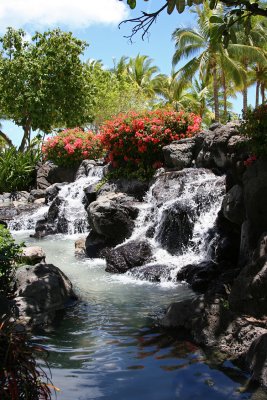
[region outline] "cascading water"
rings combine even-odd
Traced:
[[[50,206],[46,205],[39,208],[35,211],[31,213],[27,212],[20,215],[15,219],[9,221],[8,226],[11,231],[29,231],[34,230],[35,227],[37,222],[45,216]]]
[[[240,390],[240,386],[245,387],[247,377],[229,362],[216,368],[213,357],[212,363],[208,362],[204,353],[188,340],[179,339],[176,334],[172,336],[170,332],[164,333],[155,326],[155,319],[170,302],[191,298],[193,294],[187,286],[178,284],[164,285],[134,279],[131,271],[131,276],[106,273],[103,260],[75,259],[73,237],[62,235],[44,237],[41,244],[45,251],[47,262],[58,266],[71,280],[77,293],[82,300],[73,308],[66,309],[59,324],[59,313],[55,330],[34,338],[35,342],[44,345],[49,352],[50,370],[53,384],[61,389],[54,399],[107,400],[137,400],[201,399],[226,400],[230,399],[247,400],[251,395]],[[221,201],[224,190],[224,178],[217,177],[207,170],[190,170],[166,173],[159,176],[148,192],[144,203],[140,204],[140,211],[133,234],[129,240],[147,237],[154,249],[155,261],[170,266],[166,269],[169,279],[179,266],[211,257],[209,250],[210,235]],[[74,232],[77,219],[84,220],[85,214],[83,205],[84,187],[95,183],[101,178],[102,172],[100,168],[92,172],[90,176],[80,178],[75,182],[60,189],[59,196],[62,200],[59,205],[59,215],[67,220],[70,233]],[[28,246],[41,242],[28,234],[16,232],[17,241],[24,240]],[[181,239],[184,232],[187,239]],[[162,281],[168,277],[163,274]]]
[[[83,202],[84,196],[84,188],[95,184],[100,181],[103,175],[103,167],[99,166],[95,166],[89,170],[88,176],[82,177],[78,179],[74,182],[67,185],[63,186],[58,196],[61,201],[59,208],[58,220],[63,220],[66,227],[65,231],[67,234],[84,233],[88,231],[88,227],[87,216]]]
[[[146,238],[153,247],[154,259],[151,263],[127,272],[128,275],[141,279],[145,279],[148,266],[165,266],[161,270],[161,282],[168,281],[175,281],[177,272],[182,266],[212,259],[211,243],[216,235],[214,225],[225,191],[225,178],[216,176],[210,171],[202,169],[186,169],[182,171],[165,173],[158,176],[155,182],[150,188],[146,196],[145,203],[141,207],[134,231],[129,241],[142,238]]]
[[[85,194],[84,193],[84,188],[95,184],[101,180],[103,175],[103,166],[94,166],[87,171],[86,176],[81,176],[71,183],[61,186],[58,194],[55,200],[56,202],[53,201],[49,204],[40,208],[33,213],[25,213],[9,223],[9,228],[13,231],[18,231],[33,230],[35,227],[37,222],[51,215],[51,222],[55,225],[60,225],[61,227],[60,233],[72,234],[79,233],[84,233],[88,231],[87,216],[83,202]]]

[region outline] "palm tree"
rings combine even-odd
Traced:
[[[194,75],[198,73],[201,81],[207,86],[212,83],[213,89],[215,122],[220,121],[219,89],[223,83],[223,89],[225,93],[224,102],[225,106],[224,113],[227,112],[227,81],[231,80],[236,86],[240,88],[244,86],[245,76],[245,72],[238,60],[233,57],[233,51],[238,49],[243,53],[251,47],[242,45],[242,49],[238,48],[239,44],[235,45],[229,44],[226,49],[216,35],[218,28],[218,24],[212,22],[211,16],[216,20],[220,20],[222,15],[222,8],[218,8],[214,10],[210,10],[207,2],[203,2],[203,8],[197,7],[194,10],[197,14],[198,29],[179,28],[174,31],[173,36],[176,50],[172,60],[174,65],[184,58],[191,58],[178,72],[179,79],[187,80],[191,80]],[[257,51],[251,53],[259,55]],[[223,70],[223,75],[218,72]]]
[[[166,106],[171,106],[176,110],[180,108],[188,109],[190,103],[190,99],[186,96],[188,96],[188,90],[192,84],[189,82],[184,82],[177,80],[177,74],[173,69],[170,76],[163,74],[159,74],[154,84],[154,89],[156,93],[160,96],[160,103]]]
[[[154,93],[154,88],[157,83],[157,76],[155,76],[159,71],[158,67],[152,64],[153,60],[147,56],[138,54],[135,58],[130,58],[127,68],[128,74],[131,81],[136,83],[141,90],[149,97],[153,96],[155,92]]]
[[[233,29],[238,43],[229,46],[229,52],[234,59],[241,63],[246,73],[245,78],[244,85],[242,89],[243,99],[243,112],[246,113],[247,109],[248,87],[252,84],[256,83],[256,105],[259,105],[259,92],[261,88],[262,97],[264,102],[264,95],[266,80],[267,65],[266,52],[267,30],[265,21],[261,18],[254,18],[252,29],[246,35],[239,25],[234,25]]]

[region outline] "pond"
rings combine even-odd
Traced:
[[[189,341],[178,337],[177,332],[161,330],[157,325],[158,318],[171,302],[195,295],[184,285],[171,283],[153,283],[142,281],[126,275],[109,274],[105,272],[105,264],[103,260],[77,260],[74,256],[74,236],[58,235],[40,240],[29,238],[29,233],[18,232],[14,234],[18,241],[24,240],[28,245],[41,245],[46,253],[46,261],[59,267],[71,280],[80,300],[75,306],[60,314],[53,328],[48,332],[34,337],[35,342],[42,344],[50,351],[49,360],[53,384],[61,390],[57,394],[58,400],[92,400],[96,399],[109,400],[198,400],[251,399],[252,394],[243,390],[249,377],[228,361],[221,365],[210,360],[201,349]]]

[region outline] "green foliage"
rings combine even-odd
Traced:
[[[4,226],[0,224],[0,294],[8,295],[10,291],[10,286],[12,274],[13,269],[15,265],[19,260],[21,252],[21,245],[16,244],[9,231]]]
[[[45,159],[52,161],[56,164],[62,166],[74,166],[79,164],[83,159],[91,159],[95,160],[103,156],[103,148],[98,136],[91,131],[84,131],[80,128],[76,128],[72,129],[68,129],[61,132],[57,135],[47,140],[43,145],[42,150]]]
[[[236,39],[232,28],[237,22],[246,35],[248,35],[252,26],[252,17],[259,16],[267,17],[267,10],[266,3],[252,0],[238,0],[234,1],[224,0],[209,0],[208,3],[210,9],[212,10],[216,9],[218,5],[222,5],[224,8],[224,14],[222,18],[211,17],[211,20],[217,24],[217,28],[214,32],[214,38],[223,42],[226,47],[231,40],[234,44]],[[147,34],[151,26],[162,12],[166,9],[168,14],[172,14],[174,10],[180,14],[184,12],[185,6],[189,7],[205,3],[205,0],[161,0],[155,12],[142,12],[142,15],[122,22],[133,22],[134,24],[130,38],[138,32],[142,32],[142,37]],[[137,1],[135,0],[127,0],[127,4],[133,9],[136,7]]]
[[[25,33],[22,29],[16,30],[8,28],[7,32],[0,40],[2,47],[0,62],[0,110],[7,118],[12,120],[24,129],[24,136],[19,150],[24,150],[30,135],[31,129],[35,130],[39,129],[45,132],[49,132],[55,127],[67,126],[71,127],[78,126],[91,121],[90,108],[92,100],[90,83],[86,79],[86,73],[80,58],[86,47],[86,43],[73,37],[71,33],[63,32],[58,29],[42,33],[37,33],[31,38],[31,42],[25,41]]]
[[[2,150],[0,154],[0,193],[5,192],[11,192],[21,190],[28,190],[34,182],[35,174],[35,169],[36,165],[40,158],[40,153],[38,149],[30,148],[26,151],[24,153],[17,150],[13,147]]]
[[[141,111],[148,107],[148,97],[139,87],[135,82],[131,80],[126,72],[127,64],[120,62],[110,71],[104,69],[101,62],[90,61],[86,63],[87,73],[87,79],[94,87],[94,103],[92,106],[91,110],[93,117],[93,124],[98,128],[103,122],[120,113],[125,113],[132,110],[137,111]]]
[[[244,116],[239,129],[241,134],[245,135],[249,140],[249,146],[252,153],[259,156],[266,157],[267,155],[267,104],[258,106],[254,110],[249,108],[247,112]]]
[[[49,379],[44,371],[38,367],[36,359],[48,354],[42,347],[30,343],[29,336],[23,328],[7,318],[0,320],[0,396],[1,400],[37,400],[41,399],[46,400],[51,400],[51,392],[50,387],[54,388],[50,383]]]

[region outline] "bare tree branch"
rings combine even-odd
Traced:
[[[123,36],[132,40],[133,36],[141,30],[142,32],[143,30],[142,37],[143,41],[148,32],[151,26],[156,20],[158,16],[168,5],[167,1],[160,9],[152,13],[141,12],[143,14],[139,17],[134,18],[125,20],[123,21],[119,24],[119,29],[122,24],[130,22],[135,24],[133,28],[132,29],[132,34],[128,36]]]

